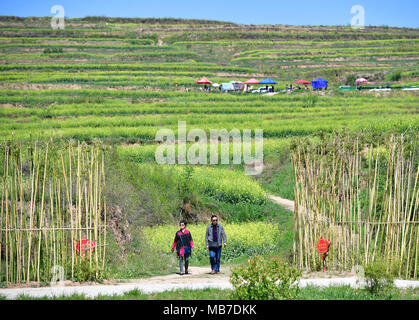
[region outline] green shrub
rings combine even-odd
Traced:
[[[177,189],[179,194],[180,206],[180,212],[182,217],[189,220],[196,220],[195,209],[199,202],[199,197],[196,190],[194,190],[192,182],[192,178],[194,167],[189,165],[183,167],[183,171],[179,174],[179,179],[177,179]]]
[[[381,258],[364,266],[365,279],[366,285],[365,289],[372,295],[381,296],[385,295],[391,291],[394,287],[393,280],[391,273],[387,271],[387,267],[385,263],[384,263]]]
[[[346,76],[345,81],[345,85],[355,86],[356,84],[356,76],[354,74],[350,74]]]
[[[386,74],[385,79],[387,81],[401,81],[402,76],[402,72],[400,71],[396,71],[388,74]]]
[[[45,48],[43,51],[44,54],[57,53],[63,53],[63,49],[61,48]]]
[[[105,279],[109,278],[109,274],[108,271],[96,266],[95,265],[94,259],[91,260],[87,258],[84,258],[79,265],[78,268],[75,268],[73,278],[70,273],[66,275],[74,281],[78,282],[93,281],[101,283]],[[71,266],[70,261],[65,269],[71,270]]]
[[[318,96],[313,94],[310,94],[305,96],[304,95],[303,100],[302,107],[305,108],[313,107],[315,106],[318,99]]]
[[[299,292],[299,286],[295,284],[302,272],[297,269],[292,267],[278,257],[266,258],[259,256],[250,259],[248,264],[232,270],[232,274],[230,280],[234,288],[232,295],[232,299],[247,300],[270,300],[297,299]]]

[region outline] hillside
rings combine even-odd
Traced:
[[[410,115],[416,114],[417,99],[414,95],[407,98],[395,96],[384,98],[355,95],[319,98],[315,108],[305,109],[306,99],[300,95],[292,96],[283,95],[272,97],[195,94],[198,87],[193,81],[204,75],[214,82],[243,81],[251,77],[270,77],[276,80],[280,89],[297,79],[313,79],[319,76],[328,79],[333,89],[352,80],[350,76],[365,77],[380,84],[398,85],[418,85],[419,29],[380,27],[368,27],[363,30],[353,30],[348,27],[251,26],[211,21],[169,19],[139,19],[90,17],[66,20],[65,30],[51,30],[49,18],[0,17],[0,81],[2,110],[1,119],[5,129],[0,134],[9,137],[12,131],[18,137],[42,131],[49,135],[57,133],[69,137],[87,139],[95,137],[124,139],[130,141],[153,139],[158,126],[175,124],[180,117],[194,117],[194,122],[221,128],[235,126],[251,128],[262,122],[268,136],[283,136],[307,134],[321,128],[330,129],[330,124],[339,126],[362,121],[384,125],[384,118],[416,119]],[[401,78],[401,83],[390,81]]]
[[[157,235],[163,244],[160,249],[163,253],[169,230],[176,230],[178,219],[185,218],[191,223],[207,223],[211,214],[218,214],[223,221],[233,224],[238,239],[224,253],[228,262],[260,252],[271,254],[278,251],[289,259],[291,254],[293,213],[268,200],[270,195],[294,200],[294,177],[289,148],[293,138],[339,132],[356,133],[366,132],[375,140],[381,133],[415,131],[419,128],[419,91],[402,91],[403,86],[419,86],[419,29],[372,26],[357,30],[344,26],[244,25],[220,21],[175,19],[91,17],[66,19],[65,30],[51,30],[50,17],[36,18],[4,17],[0,18],[0,141],[29,144],[36,140],[54,142],[59,139],[67,143],[73,139],[83,142],[83,147],[99,142],[111,150],[106,159],[106,197],[113,234],[109,236],[109,253],[107,257],[113,276],[128,277],[168,271],[174,262],[167,254],[155,255],[143,239],[138,227],[162,225]],[[231,162],[234,158],[230,148],[227,164],[187,166],[179,165],[160,166],[156,164],[156,133],[161,129],[170,129],[177,135],[179,121],[186,121],[187,129],[201,129],[207,135],[211,129],[247,130],[263,129],[263,173],[247,177],[244,172],[251,165],[242,161],[235,166]],[[205,92],[195,81],[204,76],[214,83],[226,83],[233,80],[263,79],[268,77],[275,80],[275,94],[261,94],[246,92],[221,93],[216,90]],[[282,90],[296,80],[312,80],[321,77],[330,81],[327,90]],[[340,86],[355,86],[355,78],[368,78],[367,88],[391,86],[391,92],[370,92],[366,90],[341,90]],[[250,230],[258,235],[261,220],[268,226],[271,237],[241,237],[243,230]],[[23,185],[30,186],[29,169],[22,165]],[[207,260],[205,248],[201,248],[203,253],[191,262],[199,264]],[[190,151],[192,141],[185,146]],[[147,263],[155,267],[151,272]],[[122,266],[121,259],[128,263]]]

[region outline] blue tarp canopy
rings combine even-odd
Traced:
[[[276,84],[278,83],[273,80],[269,78],[267,78],[258,82],[260,83],[258,84]]]
[[[328,87],[327,86],[328,81],[323,79],[320,77],[315,80],[311,81],[313,89],[316,89]]]

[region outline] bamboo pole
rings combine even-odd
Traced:
[[[9,163],[9,149],[6,145],[5,152],[6,153],[5,160],[5,169],[4,182],[5,188],[4,192],[5,196],[5,223],[6,231],[8,228],[8,214],[9,216],[8,207],[9,199],[8,195],[8,191],[9,187],[8,183],[9,167],[8,169]],[[10,251],[9,246],[9,234],[7,230],[5,233],[5,249],[6,253],[5,258],[6,283],[9,283],[11,279],[9,281],[9,255]]]
[[[332,240],[329,256],[331,266],[346,270],[355,264],[365,264],[375,260],[378,256],[385,258],[387,270],[402,275],[416,277],[418,253],[417,242],[419,223],[418,208],[418,166],[414,164],[418,156],[416,149],[417,136],[411,136],[409,141],[404,135],[390,135],[388,139],[384,137],[382,142],[368,141],[360,134],[353,139],[349,136],[337,136],[328,141],[300,140],[292,150],[292,158],[294,170],[295,215],[294,224],[294,263],[302,268],[311,269],[318,267],[318,254],[314,249],[315,243],[322,236]],[[415,146],[410,152],[406,152],[408,146]]]
[[[88,145],[80,142],[75,146],[71,141],[63,148],[51,142],[36,142],[32,144],[19,144],[14,142],[0,143],[2,151],[2,178],[0,220],[0,243],[4,250],[0,250],[0,269],[6,271],[0,275],[0,280],[8,283],[50,280],[50,272],[55,265],[61,265],[67,270],[73,279],[76,273],[86,260],[90,267],[83,272],[90,272],[86,277],[91,279],[98,278],[101,274],[98,270],[105,268],[106,222],[106,204],[104,196],[105,168],[103,151],[96,145]],[[82,236],[94,241],[96,245],[91,255],[88,251],[85,258],[76,258],[75,245],[76,239],[81,240]],[[104,216],[100,217],[103,210]]]

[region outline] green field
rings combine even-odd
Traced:
[[[369,27],[361,31],[345,27],[248,26],[222,22],[192,20],[99,18],[67,19],[66,30],[51,30],[47,18],[24,18],[0,17],[0,88],[2,137],[28,138],[38,135],[51,136],[56,135],[85,140],[96,138],[129,143],[152,143],[156,132],[160,127],[175,128],[178,119],[205,130],[213,128],[264,129],[264,137],[273,138],[307,135],[320,130],[375,128],[382,130],[392,127],[403,130],[410,125],[417,125],[418,100],[417,94],[400,92],[384,96],[332,90],[314,100],[314,104],[304,93],[282,94],[271,97],[248,94],[204,94],[193,81],[204,75],[214,82],[270,77],[278,81],[278,90],[297,79],[321,76],[329,80],[331,89],[344,84],[349,75],[362,76],[381,85],[387,84],[397,86],[418,84],[419,34],[418,29],[379,27]],[[400,72],[400,82],[391,82],[389,75]]]

